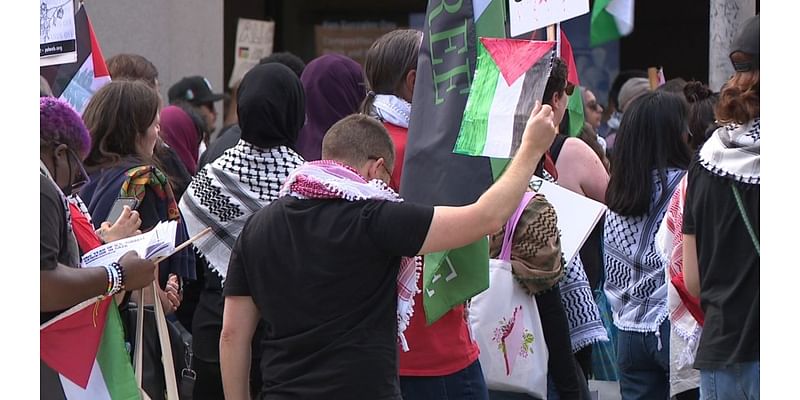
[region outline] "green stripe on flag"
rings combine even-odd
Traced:
[[[475,24],[476,37],[480,38],[483,37],[506,38],[505,29],[506,11],[505,4],[507,0],[492,0],[488,6],[478,19]]]
[[[499,69],[484,46],[479,41],[475,78],[472,84],[468,101],[465,108],[463,120],[454,149],[454,153],[476,156],[482,155],[486,142],[489,121],[488,116],[492,105],[500,75]]]
[[[610,2],[610,0],[597,0],[593,5],[590,27],[590,46],[593,47],[605,43],[609,41],[618,39],[622,36],[619,31],[616,21],[612,15],[606,10],[606,8]]]
[[[107,318],[97,357],[97,361],[100,367],[104,380],[112,399],[116,400],[141,399],[140,394],[136,381],[130,357],[125,347],[124,336],[121,319],[116,305],[113,301],[108,308]]]
[[[583,103],[581,91],[579,87],[576,87],[572,95],[568,99],[568,103],[567,107],[569,120],[569,137],[575,137],[580,136],[580,133],[584,125],[585,120]]]
[[[467,246],[447,251],[425,255],[425,264],[423,270],[423,302],[427,324],[430,325],[447,313],[450,309],[489,288],[489,247],[488,238],[483,238]]]

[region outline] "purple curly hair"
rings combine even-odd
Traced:
[[[82,160],[87,156],[91,146],[91,137],[81,117],[69,103],[63,100],[52,97],[40,97],[40,145],[66,144],[71,149],[78,153]]]

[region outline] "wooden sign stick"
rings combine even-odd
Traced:
[[[208,227],[203,230],[197,234],[181,244],[174,249],[174,251],[166,256],[157,258],[154,262],[157,266],[161,261],[175,254],[194,242],[212,231],[212,227]]]

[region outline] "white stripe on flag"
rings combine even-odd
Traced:
[[[616,23],[620,35],[624,36],[629,34],[633,31],[634,15],[634,4],[633,0],[611,0],[606,9],[608,13],[612,15]]]
[[[99,365],[95,359],[86,389],[82,388],[67,378],[62,375],[59,376],[66,399],[71,400],[81,399],[102,400],[112,400]]]
[[[498,74],[498,80],[489,113],[487,128],[486,143],[484,147],[483,155],[492,157],[505,158],[510,158],[514,129],[514,114],[522,91],[524,79],[524,75],[520,76],[511,86],[507,85],[506,81],[502,74]]]

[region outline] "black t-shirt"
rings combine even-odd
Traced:
[[[77,242],[67,225],[66,213],[63,195],[53,182],[44,175],[40,175],[40,271],[56,269],[57,263],[76,268],[79,264],[79,252]],[[40,312],[40,323],[44,323],[62,312],[62,310],[54,312]]]
[[[401,256],[416,256],[424,242],[433,217],[433,207],[383,201],[299,200],[288,196],[277,200],[255,214],[246,224],[234,247],[224,288],[224,296],[251,296],[265,323],[261,369],[264,383],[260,399],[400,399],[397,363],[396,281]]]
[[[737,206],[731,185],[735,184],[741,194],[745,210],[757,237],[760,229],[760,186],[740,183],[714,175],[695,161],[688,171],[688,184],[684,211],[683,234],[696,234],[699,273],[701,290],[701,307],[706,315],[694,367],[700,369],[714,369],[741,362],[758,361],[760,352],[760,259]]]

